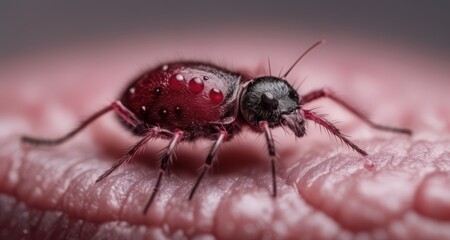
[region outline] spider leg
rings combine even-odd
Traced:
[[[302,109],[304,115],[306,119],[313,121],[322,126],[331,133],[337,137],[341,140],[351,148],[360,154],[365,157],[369,154],[360,148],[355,144],[349,140],[346,136],[342,134],[338,128],[337,128],[331,123],[319,115],[315,113],[310,110]]]
[[[227,135],[227,131],[220,131],[220,132],[216,140],[212,146],[209,152],[201,171],[200,175],[198,176],[196,181],[189,195],[189,200],[191,200],[200,184],[201,181],[204,177],[207,171],[211,168],[213,160],[216,158],[218,150],[224,141]]]
[[[346,109],[351,112],[367,124],[373,128],[379,130],[392,132],[410,135],[413,133],[410,129],[400,128],[382,125],[373,122],[366,116],[348,103],[342,99],[337,96],[332,90],[326,88],[322,88],[324,89],[315,90],[303,96],[300,102],[300,106],[301,105],[308,103],[317,99],[325,97],[328,98],[337,103]]]
[[[173,136],[168,146],[162,156],[160,164],[160,168],[157,180],[152,192],[151,196],[148,201],[145,207],[144,206],[143,214],[145,215],[153,202],[158,192],[161,185],[163,175],[167,170],[167,168],[169,164],[169,162],[173,155],[175,149],[178,143],[182,140],[183,136],[183,132],[181,131],[176,131],[173,135]]]
[[[63,143],[71,138],[95,120],[112,110],[114,110],[117,114],[123,118],[129,123],[134,126],[138,124],[139,121],[133,113],[125,107],[124,107],[120,101],[116,101],[110,105],[103,108],[87,118],[83,121],[74,129],[62,136],[58,138],[53,139],[39,138],[27,136],[22,136],[21,141],[24,142],[35,145],[57,145]]]
[[[272,181],[273,189],[272,196],[276,198],[277,193],[276,174],[276,167],[275,162],[276,154],[274,140],[267,121],[262,121],[258,123],[260,127],[264,132],[264,133],[266,140],[269,154],[271,162],[271,167]]]
[[[121,166],[124,164],[128,163],[135,155],[150,139],[155,138],[163,133],[167,134],[168,130],[162,130],[157,127],[153,127],[148,130],[143,138],[141,139],[131,148],[129,150],[122,158],[115,163],[107,170],[101,175],[97,178],[96,183],[101,181],[110,175],[115,171]]]

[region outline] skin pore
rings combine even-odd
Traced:
[[[0,94],[3,100],[0,104],[0,238],[115,238],[119,239],[216,237],[222,239],[295,238],[299,236],[315,239],[344,238],[390,238],[403,239],[420,238],[437,239],[450,238],[450,173],[450,112],[446,90],[450,89],[448,60],[428,53],[422,54],[385,43],[380,45],[355,39],[327,38],[327,44],[307,56],[287,77],[302,95],[316,88],[328,87],[379,123],[409,128],[415,133],[412,137],[376,131],[325,98],[308,107],[324,114],[358,145],[368,153],[375,166],[371,171],[364,167],[364,159],[309,122],[306,136],[299,139],[281,128],[273,131],[278,153],[277,167],[278,198],[271,198],[270,163],[263,136],[246,132],[221,147],[214,168],[204,179],[191,202],[186,199],[212,142],[202,141],[194,144],[184,143],[176,150],[169,175],[164,177],[160,192],[146,215],[142,215],[142,209],[149,197],[157,178],[159,153],[169,142],[162,140],[150,141],[145,150],[129,163],[101,182],[94,184],[97,177],[123,155],[137,140],[121,126],[111,114],[104,116],[67,143],[54,147],[38,147],[22,145],[18,137],[23,134],[46,137],[59,136],[74,127],[81,119],[117,99],[129,80],[146,69],[162,62],[183,59],[201,59],[256,76],[268,73],[266,56],[270,56],[272,74],[276,75],[282,67],[289,67],[300,52],[317,39],[307,40],[298,36],[290,36],[286,39],[280,37],[253,44],[250,39],[240,44],[238,40],[192,39],[165,41],[161,39],[129,39],[42,51],[0,62]]]

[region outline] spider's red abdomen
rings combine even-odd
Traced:
[[[207,135],[202,133],[203,129],[215,123],[229,123],[235,119],[239,109],[237,98],[241,88],[241,82],[244,80],[240,74],[223,69],[210,64],[190,62],[178,62],[162,65],[139,76],[127,89],[123,94],[121,101],[123,105],[136,115],[136,116],[144,125],[137,126],[136,133],[140,133],[144,129],[150,126],[157,126],[172,131],[179,129],[188,132],[194,132],[198,136]]]

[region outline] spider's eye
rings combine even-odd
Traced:
[[[299,97],[297,92],[295,91],[290,91],[289,94],[289,99],[290,97],[293,101],[294,100],[298,101]]]

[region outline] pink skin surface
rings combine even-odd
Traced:
[[[278,198],[271,198],[270,163],[263,136],[252,133],[244,133],[221,148],[213,171],[205,177],[191,202],[186,199],[212,142],[200,141],[195,144],[180,144],[169,175],[164,176],[161,191],[146,216],[142,215],[142,210],[153,188],[158,172],[158,154],[169,142],[162,140],[150,141],[147,147],[135,159],[101,182],[94,184],[95,180],[117,160],[138,140],[125,130],[111,114],[104,116],[68,142],[55,147],[37,147],[20,144],[19,137],[23,134],[46,137],[57,137],[74,127],[78,121],[115,100],[131,79],[149,67],[172,60],[204,60],[257,76],[268,72],[267,59],[270,55],[272,73],[277,75],[281,68],[287,69],[301,52],[317,39],[291,35],[255,42],[251,35],[238,40],[224,39],[218,35],[213,38],[166,38],[172,41],[143,37],[46,50],[0,62],[0,179],[0,238],[75,238],[140,239],[144,238],[241,239],[350,239],[450,239],[450,111],[448,96],[450,70],[449,59],[415,49],[403,49],[393,45],[338,38],[332,39],[309,55],[287,77],[304,94],[317,88],[328,87],[369,115],[375,122],[413,129],[412,137],[373,130],[329,100],[320,100],[304,108],[328,114],[327,120],[338,120],[337,126],[367,153],[376,166],[371,170],[365,169],[362,156],[344,146],[310,122],[307,127],[308,135],[301,139],[295,139],[294,135],[279,129],[273,131],[278,155]]]

